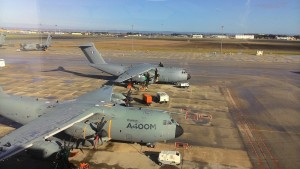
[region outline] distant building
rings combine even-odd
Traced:
[[[128,34],[127,37],[141,37],[143,35],[139,34]]]
[[[23,34],[35,34],[40,33],[36,31],[32,31],[24,30],[26,31],[21,30],[20,33]]]
[[[235,39],[254,39],[254,35],[235,35]]]
[[[230,38],[226,35],[211,35],[212,38],[216,38],[225,39]]]
[[[192,38],[203,38],[203,35],[201,35],[195,34],[197,35],[192,35]]]
[[[73,32],[72,35],[82,35],[82,33],[78,32]]]
[[[65,33],[63,32],[54,32],[54,34],[59,35],[61,35]]]
[[[296,38],[291,36],[276,36],[276,39],[279,40],[296,40]]]

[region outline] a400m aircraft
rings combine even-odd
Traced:
[[[79,97],[75,100],[68,101],[60,103],[51,103],[44,100],[27,97],[8,95],[0,87],[0,115],[17,122],[23,125],[23,126],[13,131],[0,139],[0,161],[28,148],[28,153],[37,158],[46,159],[55,156],[62,150],[62,142],[68,138],[61,138],[57,135],[62,134],[75,139],[75,148],[79,148],[83,146],[95,146],[104,140],[112,140],[128,142],[135,142],[148,145],[153,146],[155,142],[172,139],[183,135],[183,129],[176,121],[172,119],[166,111],[146,109],[142,108],[125,107],[111,103],[112,91],[112,86],[105,86],[101,88],[87,93]]]
[[[90,66],[107,73],[119,77],[114,81],[117,82],[131,81],[133,82],[150,84],[153,83],[174,83],[189,80],[191,76],[186,70],[182,68],[172,67],[165,67],[160,63],[158,66],[146,63],[133,65],[134,66],[126,66],[119,64],[110,64],[105,62],[101,55],[95,47],[93,43],[89,43],[80,47],[86,57],[90,63]]]
[[[45,51],[49,48],[51,44],[52,37],[49,33],[47,39],[45,43],[37,44],[39,43],[35,44],[37,43],[27,44],[20,44],[20,50],[23,51]]]

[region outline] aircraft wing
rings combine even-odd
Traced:
[[[111,102],[112,92],[112,86],[111,86],[106,85],[99,89],[98,89],[88,92],[85,94],[79,97],[76,101],[82,103],[96,104],[101,105],[109,102],[109,103]]]
[[[135,65],[131,67],[119,76],[115,81],[116,82],[122,82],[131,78],[138,75],[146,72],[150,70],[156,68],[153,65],[144,63],[145,64],[141,64]]]
[[[37,141],[44,140],[70,127],[74,124],[78,122],[82,121],[93,115],[95,113],[91,112],[85,111],[86,108],[90,107],[90,104],[84,104],[90,101],[94,104],[94,102],[105,100],[106,101],[110,101],[110,97],[106,96],[111,92],[112,88],[111,86],[106,86],[102,88],[95,91],[95,93],[90,92],[80,97],[76,101],[72,102],[66,103],[66,105],[62,104],[52,110],[51,109],[46,113],[40,117],[25,125],[13,131],[0,139],[0,161],[5,159],[25,149],[30,147]],[[98,104],[104,103],[103,101]]]

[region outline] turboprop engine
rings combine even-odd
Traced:
[[[94,129],[90,127],[92,126],[91,125],[87,123],[81,122],[79,122],[77,123],[65,130],[63,131],[67,134],[75,138],[80,139],[85,139],[89,138],[94,137],[95,133]]]
[[[91,145],[92,144],[94,147],[99,144],[99,139],[103,144],[103,137],[105,142],[107,139],[108,134],[104,127],[107,122],[104,118],[105,117],[98,114],[91,117],[89,121],[85,122],[79,122],[68,128],[69,129],[64,130],[65,133],[73,137],[73,138],[80,139],[77,141],[80,141],[82,146],[89,146],[88,142],[85,141],[87,140],[92,141]]]

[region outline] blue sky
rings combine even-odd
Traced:
[[[223,24],[225,33],[263,33],[286,34],[300,34],[300,0],[79,0],[0,0],[0,27],[38,27],[54,29],[64,29],[109,30],[131,30],[133,25],[133,31],[165,31],[188,32],[221,32],[221,27]]]

